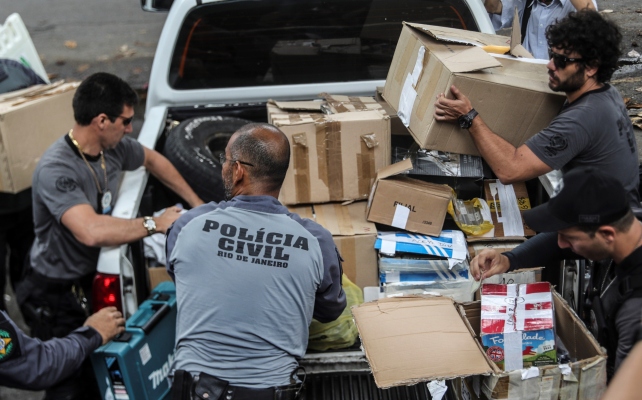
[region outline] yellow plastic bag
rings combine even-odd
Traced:
[[[332,349],[340,349],[352,346],[355,342],[358,336],[358,332],[351,311],[351,307],[363,303],[363,291],[346,277],[345,273],[342,278],[343,288],[346,294],[347,301],[347,305],[342,314],[334,321],[327,323],[322,323],[314,319],[311,324],[309,330],[309,334],[308,349],[320,351],[324,351]]]
[[[479,236],[491,231],[494,227],[490,213],[490,210],[485,200],[477,198],[470,200],[460,200],[454,197],[448,205],[448,212],[452,217],[459,228],[468,235],[475,236]]]

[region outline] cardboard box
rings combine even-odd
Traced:
[[[369,362],[376,383],[379,388],[407,385],[438,379],[446,379],[487,374],[482,379],[482,392],[489,399],[585,399],[599,399],[606,388],[606,354],[571,308],[558,294],[554,293],[555,313],[557,333],[566,346],[572,359],[577,360],[561,368],[556,365],[509,372],[500,371],[485,354],[478,339],[479,334],[481,305],[477,302],[458,305],[448,298],[440,297],[405,297],[381,299],[352,308],[366,357]],[[532,375],[521,376],[526,371]]]
[[[474,240],[484,240],[481,238],[490,238],[534,236],[536,232],[529,228],[524,221],[522,215],[524,211],[531,209],[528,193],[524,182],[517,183],[510,185],[504,185],[498,180],[484,180],[484,197],[490,209],[494,230]]]
[[[441,27],[409,23],[404,24],[386,80],[383,97],[394,108],[417,142],[423,148],[446,151],[462,154],[480,155],[467,131],[463,130],[456,123],[438,122],[433,117],[436,98],[441,92],[453,99],[450,88],[453,84],[467,96],[491,130],[517,147],[549,124],[560,110],[565,99],[563,93],[552,92],[548,87],[548,76],[545,62],[486,53],[481,47],[489,45],[506,46],[509,38],[501,36]]]
[[[323,113],[334,114],[347,112],[370,111],[375,110],[390,118],[391,132],[392,135],[398,135],[409,136],[410,133],[405,125],[401,121],[397,115],[396,111],[389,105],[385,101],[378,91],[374,97],[352,97],[341,95],[333,95],[321,92],[320,97],[324,98],[325,102],[322,108]],[[384,88],[376,88],[381,90]]]
[[[150,290],[152,290],[162,282],[173,281],[167,271],[165,266],[160,266],[158,267],[148,267],[148,271]]]
[[[539,366],[557,364],[556,338],[555,340],[553,303],[550,284],[546,282],[524,284],[483,284],[481,290],[481,338],[483,347],[488,357],[502,369],[509,371]]]
[[[284,132],[290,141],[291,151],[290,165],[281,190],[279,200],[286,205],[367,199],[370,188],[376,176],[376,171],[390,164],[390,119],[376,111],[353,112],[328,115],[311,112],[290,112],[280,108],[274,102],[268,104],[269,121]]]
[[[367,213],[367,220],[387,225],[412,232],[435,236],[439,236],[443,226],[448,205],[452,196],[452,191],[448,186],[433,184],[399,175],[412,169],[412,161],[408,159],[392,165],[379,171],[368,200]]]
[[[23,90],[7,93],[0,96],[0,191],[10,193],[17,193],[31,186],[33,172],[41,156],[52,143],[71,129],[74,123],[72,101],[76,88],[80,84],[76,82],[64,83],[60,82],[55,84],[34,86]]]
[[[343,270],[350,280],[362,289],[367,286],[379,286],[379,281],[377,263],[377,253],[374,247],[376,236],[376,228],[374,224],[365,220],[365,213],[366,201],[361,201],[346,205],[334,203],[292,206],[288,207],[290,211],[298,214],[302,217],[312,219],[331,232],[334,241],[341,256],[344,260],[342,264]]]

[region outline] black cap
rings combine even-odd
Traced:
[[[626,191],[622,185],[617,179],[594,167],[581,167],[573,170],[564,175],[562,181],[549,201],[531,210],[524,212],[523,217],[528,226],[538,232],[550,232],[557,231],[572,227],[606,225],[616,221],[626,215],[630,208]]]

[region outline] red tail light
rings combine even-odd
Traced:
[[[93,292],[92,307],[94,312],[109,306],[114,306],[122,312],[121,291],[120,277],[117,275],[98,273],[94,276],[93,287]]]

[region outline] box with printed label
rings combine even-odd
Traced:
[[[338,203],[331,203],[308,205],[289,206],[288,209],[304,218],[312,219],[328,230],[333,236],[334,242],[343,260],[342,265],[343,271],[349,279],[362,289],[367,286],[379,286],[379,281],[377,267],[377,253],[374,247],[377,232],[374,224],[365,220],[366,201],[360,201],[345,205]]]
[[[472,300],[472,291],[473,281],[469,274],[465,236],[462,231],[452,230],[443,230],[438,238],[425,235],[405,232],[378,232],[375,247],[379,252],[379,271],[381,283],[385,297],[404,295],[421,294],[436,294],[449,297],[461,302]]]
[[[291,156],[290,165],[280,192],[279,200],[286,205],[317,203],[352,200],[365,200],[378,170],[390,164],[390,122],[388,117],[376,111],[351,112],[327,115],[314,111],[315,102],[297,102],[297,111],[290,111],[279,108],[288,104],[273,102],[268,104],[268,116],[271,123],[283,131],[288,138],[291,148]],[[312,109],[302,109],[308,104]]]
[[[524,284],[483,284],[481,290],[481,338],[483,347],[488,357],[502,369],[509,371],[537,366],[557,364],[556,344],[555,339],[553,302],[550,284],[546,282]]]
[[[0,95],[0,191],[10,193],[17,193],[31,187],[33,172],[42,155],[53,142],[62,136],[72,128],[74,123],[72,100],[79,83],[75,82],[64,83],[59,82],[49,85],[37,85],[29,88]]]
[[[530,201],[525,183],[521,182],[505,185],[498,180],[490,179],[492,180],[484,180],[484,197],[489,207],[494,228],[491,232],[474,239],[475,240],[483,240],[483,238],[522,237],[530,237],[536,234],[523,220],[523,212],[531,209]]]
[[[480,155],[470,135],[455,123],[436,121],[434,117],[435,103],[438,94],[445,93],[448,98],[454,98],[449,88],[453,85],[466,95],[490,129],[516,147],[547,126],[560,110],[565,100],[563,93],[555,93],[549,89],[546,61],[494,54],[490,54],[482,49],[486,46],[508,46],[511,41],[506,37],[456,29],[405,22],[386,80],[383,96],[396,111],[402,121],[422,148],[465,154]]]
[[[379,171],[369,197],[367,209],[367,220],[387,225],[412,232],[435,236],[439,236],[444,223],[448,205],[452,197],[452,189],[445,185],[434,184],[402,176],[406,172],[412,169],[412,161],[407,159],[401,162],[389,166]]]

